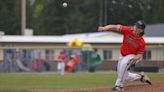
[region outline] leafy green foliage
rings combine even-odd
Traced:
[[[137,20],[141,19],[145,20],[147,24],[154,23],[164,23],[164,5],[163,7],[164,0],[66,0],[68,4],[68,7],[63,8],[65,7],[62,6],[63,0],[26,0],[27,2],[27,23],[26,27],[34,29],[34,33],[37,35],[58,35],[78,33],[91,32],[96,32],[99,25],[114,24],[119,24],[117,23],[128,25],[133,25]],[[20,12],[21,8],[21,0],[0,0],[0,30],[5,32],[7,34],[20,34],[21,14]]]
[[[0,31],[3,31],[7,34],[20,34],[19,29],[20,31],[20,25],[19,27],[20,23],[20,19],[19,8],[19,0],[0,0]]]
[[[39,35],[39,34],[46,35],[58,35],[74,33],[95,32],[97,31],[97,27],[101,24],[105,24],[104,16],[105,8],[107,9],[106,13],[107,19],[106,17],[107,24],[116,24],[133,25],[137,20],[142,19],[146,21],[146,23],[160,23],[164,22],[163,16],[158,16],[163,13],[164,9],[162,5],[163,1],[164,0],[136,0],[138,1],[130,0],[67,0],[68,2],[68,7],[64,8],[62,6],[62,1],[60,0],[47,0],[47,2],[41,3],[45,6],[43,11],[41,15],[33,20],[36,20],[34,25],[33,28],[35,29],[35,33]],[[103,12],[103,16],[100,16],[101,14],[101,9]],[[103,7],[101,7],[101,3],[103,3]],[[100,21],[101,17],[102,17],[103,21]],[[38,4],[36,3],[36,5],[40,5]],[[154,12],[153,14],[151,13]]]

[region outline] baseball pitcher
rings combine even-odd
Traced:
[[[145,42],[143,37],[144,33],[145,25],[144,21],[140,20],[135,23],[134,27],[130,27],[121,25],[108,25],[103,27],[99,27],[98,30],[98,31],[102,31],[101,32],[110,30],[117,31],[121,32],[123,35],[123,40],[120,51],[120,56],[118,61],[117,70],[117,78],[114,88],[113,86],[113,90],[118,90],[123,91],[124,83],[125,80],[139,80],[143,82],[145,82],[151,84],[150,80],[147,75],[146,75],[142,72],[141,74],[133,73],[129,72],[128,69],[130,66],[134,64],[142,58],[142,55],[144,51],[145,47]]]

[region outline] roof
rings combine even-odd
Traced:
[[[24,43],[66,43],[70,42],[76,38],[81,41],[87,43],[122,43],[122,36],[118,36],[117,38],[117,36],[113,37],[115,36],[104,36],[106,37],[102,36],[103,37],[99,36],[93,36],[95,37],[91,36],[80,37],[76,36],[74,37],[72,36],[1,36],[0,38],[0,42],[9,42],[13,43],[11,42]],[[145,37],[145,40],[147,44],[164,44],[164,37]]]
[[[163,37],[164,35],[164,24],[150,24],[146,26],[145,32],[146,34],[144,35],[151,37],[160,37],[158,36]]]
[[[71,37],[76,38],[76,37],[80,38],[93,37],[110,37],[108,36],[113,37],[118,37],[122,36],[122,35],[115,32],[94,32],[90,33],[86,33],[72,34],[67,34],[62,37]]]

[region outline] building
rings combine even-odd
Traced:
[[[102,33],[96,32],[98,33],[79,34],[74,35],[54,36],[1,36],[0,39],[0,61],[5,61],[3,60],[7,57],[6,56],[4,52],[6,50],[13,50],[17,51],[18,50],[22,50],[26,53],[30,53],[32,52],[37,53],[36,55],[32,54],[32,56],[36,56],[37,58],[39,57],[45,59],[49,61],[55,61],[56,59],[56,57],[55,56],[59,54],[63,49],[69,49],[68,43],[75,39],[76,38],[82,42],[91,44],[93,48],[97,48],[100,55],[103,61],[102,67],[104,70],[105,66],[105,65],[109,65],[105,67],[108,67],[112,65],[111,62],[115,61],[117,61],[119,56],[119,49],[121,45],[122,39],[122,38],[121,34],[119,34],[111,32],[100,32]],[[157,66],[161,68],[164,68],[164,37],[145,37],[146,44],[147,44],[145,52],[143,56],[143,61],[145,61],[144,63],[149,66]],[[114,62],[115,66],[117,64]]]
[[[117,36],[113,36],[113,32],[111,35],[109,31],[105,36],[104,32],[103,34],[99,33],[89,34],[85,34],[88,36],[77,35],[75,36],[74,34],[74,37],[70,35],[71,36],[1,36],[0,39],[0,46],[1,50],[4,49],[55,49],[53,50],[57,53],[60,52],[60,49],[63,49],[70,48],[66,45],[74,39],[76,38],[85,43],[87,43],[91,44],[93,48],[98,48],[99,53],[103,59],[110,60],[118,60],[119,50],[122,40],[122,36],[116,35]],[[160,61],[164,60],[164,37],[145,37],[146,44],[147,44],[143,59],[153,61],[155,60]]]

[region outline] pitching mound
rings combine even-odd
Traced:
[[[126,86],[125,87],[125,91],[123,92],[164,92],[164,82],[154,82],[152,85],[144,84],[141,83],[129,84]],[[57,90],[33,90],[30,92],[115,92],[117,91],[112,91],[111,88],[113,87],[98,87],[94,88],[90,88],[76,89],[71,89]]]

